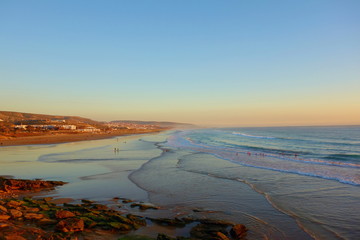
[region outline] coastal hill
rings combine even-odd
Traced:
[[[5,111],[0,111],[0,130],[6,126],[8,130],[12,128],[20,129],[24,129],[28,127],[32,128],[34,131],[34,128],[45,130],[54,130],[55,128],[65,130],[75,130],[85,129],[94,131],[94,129],[108,131],[112,129],[158,129],[181,128],[190,128],[195,126],[191,124],[171,122],[149,121],[139,121],[119,120],[108,122],[101,122],[86,118],[75,116],[68,116],[52,115],[28,113]]]
[[[39,121],[56,122],[64,122],[64,121],[69,124],[87,124],[99,126],[103,125],[103,123],[86,118],[74,116],[64,116],[48,115],[42,114],[26,113],[18,112],[4,111],[0,111],[0,122],[3,121],[15,124],[19,123],[19,124],[33,121],[36,122],[35,120]]]

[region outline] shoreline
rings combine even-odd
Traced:
[[[42,135],[35,136],[31,136],[9,137],[0,136],[0,146],[16,146],[27,145],[48,144],[54,144],[74,142],[82,141],[95,140],[105,139],[118,136],[123,136],[140,134],[151,133],[156,133],[169,129],[131,129],[129,130],[121,130],[104,133],[54,133],[54,132]]]

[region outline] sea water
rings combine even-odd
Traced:
[[[274,230],[266,230],[266,234],[275,236],[274,239],[279,239],[281,231],[283,239],[304,239],[304,235],[299,235],[291,223],[293,221],[310,236],[316,239],[360,239],[360,127],[296,127],[203,129],[178,132],[169,137],[167,145],[183,153],[178,156],[177,168],[187,172],[206,176],[208,180],[203,182],[201,188],[205,188],[204,202],[220,201],[210,206],[222,212],[226,217],[244,221],[252,228],[271,226]],[[263,203],[259,203],[254,199],[247,199],[243,196],[245,189],[237,183],[243,183],[261,195],[274,209],[292,218],[286,220],[284,216],[277,216]],[[214,182],[222,182],[223,186],[213,187]],[[252,222],[245,216],[249,216],[259,220]],[[246,201],[254,206],[240,206]],[[256,210],[258,206],[268,210]]]

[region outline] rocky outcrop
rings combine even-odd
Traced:
[[[41,199],[23,198],[23,200],[13,199],[0,200],[0,239],[42,239],[47,240],[66,239],[70,239],[78,233],[85,233],[85,231],[104,231],[126,233],[146,225],[145,219],[139,216],[130,214],[124,215],[117,211],[109,209],[107,206],[93,203],[89,201],[85,201],[81,204],[66,204],[59,206],[51,202],[50,198]]]
[[[70,218],[68,219],[62,220],[56,225],[56,229],[61,232],[66,232],[64,233],[71,232],[76,232],[83,231],[84,229],[84,220],[76,218]]]
[[[45,190],[53,189],[57,186],[61,186],[67,183],[60,181],[47,181],[36,179],[38,180],[32,180],[14,179],[10,179],[2,177],[0,177],[0,193],[9,193],[16,192],[14,193],[28,192],[33,192]]]
[[[175,238],[164,234],[158,234],[157,240],[244,240],[246,236],[247,230],[244,225],[238,224],[236,225],[230,222],[219,220],[187,217],[179,218],[146,218],[136,215],[122,212],[114,210],[105,205],[95,203],[89,200],[82,200],[80,204],[73,204],[65,203],[61,206],[53,203],[51,198],[35,199],[27,197],[20,199],[6,199],[0,200],[0,239],[27,239],[56,240],[95,239],[92,234],[100,233],[103,234],[113,235],[115,237],[110,239],[117,239],[115,236],[125,235],[145,226],[149,223],[171,228],[192,229],[187,231],[188,237],[179,236]],[[157,209],[158,207],[149,204],[137,203],[132,201],[121,206],[128,210],[134,207],[138,207],[142,211],[149,209]],[[127,235],[119,240],[131,240],[140,239],[155,240],[154,238],[132,235]]]

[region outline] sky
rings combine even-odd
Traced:
[[[248,0],[227,1],[213,0],[120,0],[116,1],[70,0],[1,0],[0,5],[0,110],[59,115],[75,115],[102,121],[119,120],[151,120],[184,122],[207,126],[285,126],[308,125],[351,125],[360,123],[360,0],[310,0],[294,1],[276,0],[272,1]]]

